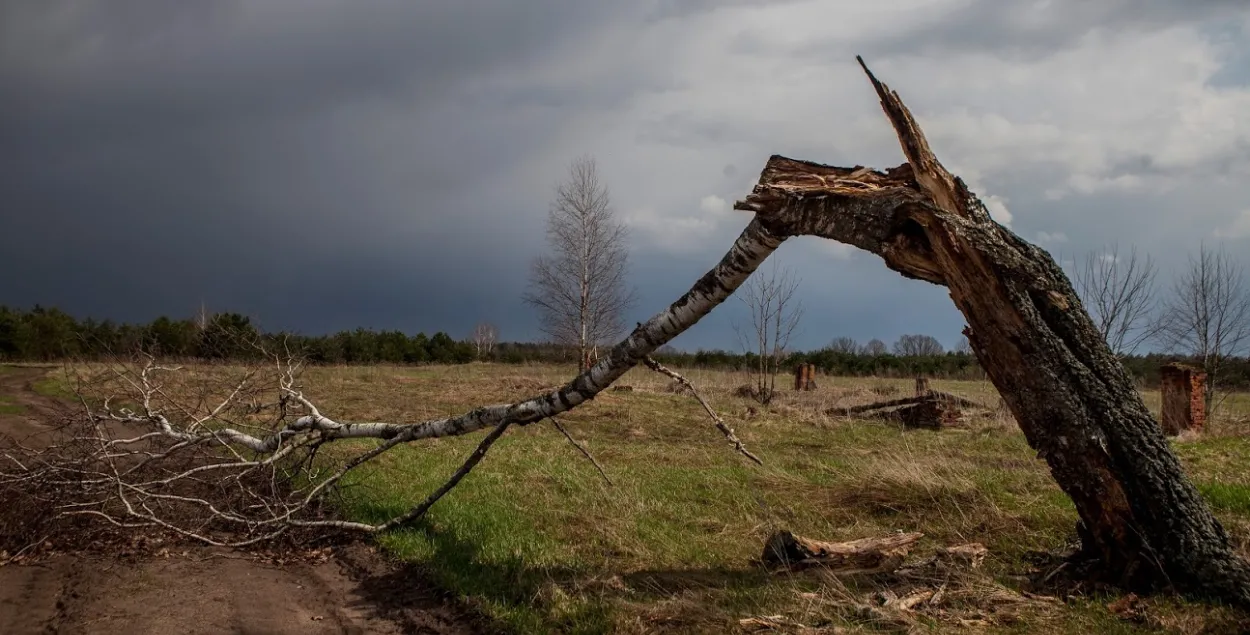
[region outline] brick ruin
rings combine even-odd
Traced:
[[[1205,403],[1205,373],[1199,369],[1186,365],[1173,363],[1162,366],[1160,370],[1162,403],[1161,412],[1161,425],[1165,434],[1169,436],[1175,436],[1186,430],[1200,432],[1204,428],[1206,420]]]
[[[799,391],[810,391],[816,389],[815,376],[815,365],[805,363],[796,365],[794,372],[794,390]]]

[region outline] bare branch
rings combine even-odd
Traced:
[[[608,485],[614,485],[604,469],[601,465],[585,447],[574,439],[554,416],[551,420],[553,424],[577,450],[583,454],[595,467]]]
[[[508,426],[535,423],[584,404],[642,360],[723,302],[784,239],[752,220],[723,259],[676,302],[637,328],[599,361],[559,389],[513,403],[479,407],[458,416],[412,423],[340,422],[325,415],[299,385],[300,362],[289,354],[271,355],[267,361],[242,369],[218,364],[197,368],[195,373],[161,365],[152,355],[130,360],[119,358],[79,372],[80,398],[87,416],[78,419],[65,443],[41,449],[15,447],[0,454],[0,485],[26,488],[36,482],[58,503],[56,517],[99,517],[118,527],[160,529],[215,545],[243,545],[273,538],[297,527],[376,532],[419,518],[471,470]],[[464,466],[426,500],[408,512],[376,524],[322,518],[321,503],[353,471],[396,446],[424,439],[468,434],[484,428],[493,428]],[[316,453],[325,444],[352,439],[375,439],[381,442],[327,468]]]
[[[757,355],[754,373],[756,382],[756,399],[766,405],[773,397],[776,387],[776,377],[788,348],[789,341],[798,325],[803,313],[802,303],[794,298],[799,282],[792,269],[780,269],[775,265],[767,272],[758,272],[739,291],[738,297],[748,310],[750,331],[733,324],[744,349]]]
[[[1098,252],[1087,253],[1082,261],[1077,264],[1072,281],[1079,297],[1113,352],[1122,356],[1133,354],[1141,344],[1159,334],[1161,322],[1153,318],[1157,307],[1155,284],[1157,269],[1149,255],[1140,258],[1134,246],[1127,255],[1121,255],[1117,245],[1111,245]]]
[[[732,428],[712,409],[710,405],[695,388],[691,382],[683,376],[667,368],[648,356],[643,360],[646,366],[679,382],[686,387],[699,402],[712,419],[717,429],[733,444],[735,449],[749,459],[759,465],[763,465],[762,461],[756,456],[747,450],[742,442],[736,435]]]

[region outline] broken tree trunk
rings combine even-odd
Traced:
[[[946,286],[970,328],[966,332],[982,367],[1007,403],[1030,444],[1048,464],[1056,481],[1076,504],[1086,554],[1098,557],[1101,571],[1113,581],[1129,587],[1167,587],[1250,607],[1250,565],[1233,551],[1227,535],[1187,477],[1126,372],[1085,311],[1065,274],[1048,254],[992,220],[983,203],[937,161],[922,132],[898,96],[865,68],[909,162],[881,173],[864,167],[840,168],[772,156],[751,195],[734,208],[751,211],[774,235],[815,235],[849,244],[879,255],[890,268],[908,277]]]

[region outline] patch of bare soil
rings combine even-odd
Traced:
[[[155,541],[129,549],[117,541],[103,541],[98,548],[60,551],[55,543],[16,558],[0,552],[0,634],[21,635],[32,633],[101,634],[235,633],[296,634],[348,633],[391,634],[408,633],[457,634],[489,631],[464,608],[432,587],[415,568],[397,566],[363,542],[349,542],[280,559],[265,553],[212,548],[197,544]],[[19,369],[0,373],[0,393],[24,408],[19,414],[0,414],[0,447],[17,442],[30,446],[51,442],[61,409],[55,401],[35,393],[30,386],[44,372],[38,369]]]

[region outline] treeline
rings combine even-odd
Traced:
[[[98,359],[114,353],[141,351],[163,357],[214,360],[253,360],[271,352],[289,350],[313,363],[332,364],[360,364],[383,363],[408,364],[433,363],[465,363],[475,359],[476,353],[472,344],[454,339],[446,333],[408,335],[398,331],[376,331],[363,328],[324,336],[307,336],[280,332],[262,333],[247,317],[236,313],[218,313],[195,320],[160,317],[145,325],[124,324],[90,319],[79,321],[59,309],[37,306],[28,312],[0,306],[0,359],[28,361],[56,361],[66,359]]]
[[[264,351],[281,351],[283,347],[315,364],[456,364],[479,360],[513,364],[534,363],[576,363],[577,355],[575,348],[548,343],[500,342],[486,347],[439,332],[429,335],[359,328],[321,336],[261,332],[247,317],[236,313],[216,313],[196,320],[161,317],[139,326],[87,319],[80,321],[58,309],[37,306],[27,312],[0,306],[0,360],[54,362],[65,359],[98,359],[112,353],[140,350],[163,357],[211,360],[248,360],[260,358]],[[889,349],[876,339],[861,347],[841,337],[819,350],[789,353],[781,366],[788,369],[799,363],[811,363],[826,375],[903,377],[918,375],[955,379],[979,379],[985,377],[974,356],[964,351],[946,351],[930,336],[904,335]],[[757,354],[719,350],[679,351],[667,345],[654,355],[662,363],[676,367],[744,371],[758,367]],[[1151,354],[1125,357],[1123,361],[1130,373],[1146,386],[1159,383],[1159,366],[1172,361],[1191,361],[1175,355]],[[1220,382],[1224,388],[1250,389],[1250,359],[1236,358],[1225,361]]]

